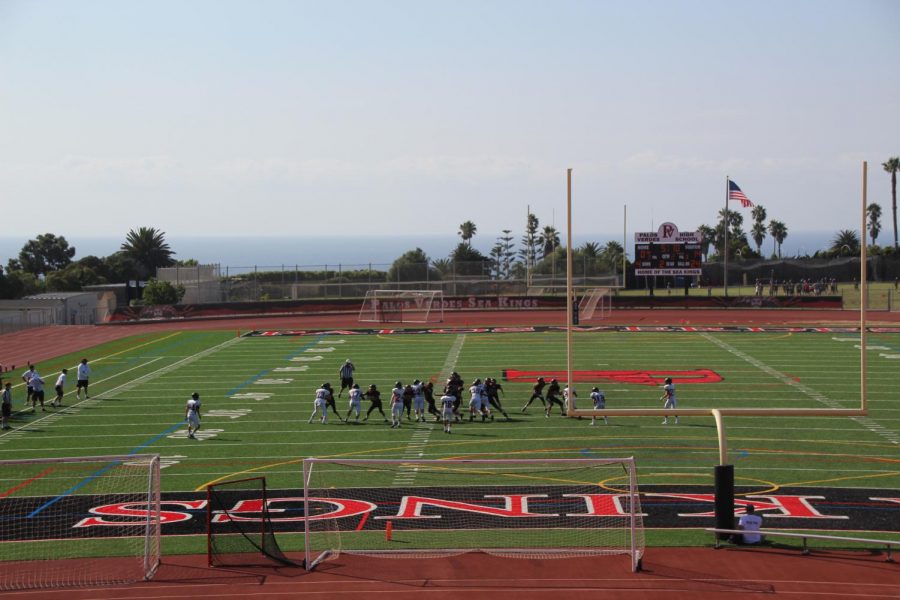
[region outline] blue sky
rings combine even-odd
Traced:
[[[455,1],[167,2],[0,0],[0,185],[7,235],[122,236],[133,227],[154,226],[172,235],[312,235],[454,233],[463,220],[474,220],[480,232],[522,231],[528,204],[544,224],[565,225],[565,168],[574,168],[575,228],[580,233],[621,231],[623,205],[628,205],[629,231],[648,230],[667,220],[686,230],[712,221],[723,204],[726,174],[792,231],[859,229],[861,161],[870,161],[870,198],[884,207],[882,244],[890,237],[889,179],[880,162],[900,154],[899,2],[892,1]]]

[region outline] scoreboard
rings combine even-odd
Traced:
[[[702,260],[701,237],[697,231],[680,232],[675,224],[666,221],[654,232],[635,232],[635,275],[643,276],[701,275]]]
[[[701,275],[702,258],[701,245],[697,243],[665,243],[650,242],[635,244],[635,259],[634,263],[636,275]]]

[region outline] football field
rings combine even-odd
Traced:
[[[163,497],[199,497],[207,484],[249,476],[265,476],[270,490],[302,489],[301,462],[304,457],[413,459],[635,457],[643,499],[649,545],[707,544],[697,527],[711,526],[710,519],[653,519],[654,510],[698,513],[712,490],[713,467],[720,457],[713,417],[685,417],[663,426],[659,417],[610,417],[608,424],[544,415],[540,401],[523,411],[536,375],[566,370],[566,337],[560,330],[536,328],[532,331],[460,330],[381,333],[374,331],[293,335],[289,332],[236,335],[234,331],[188,331],[141,334],[37,365],[51,396],[56,374],[88,356],[92,370],[90,399],[75,400],[72,376],[62,408],[29,413],[24,404],[24,387],[16,385],[13,429],[0,434],[0,459],[152,453],[161,454]],[[803,331],[785,328],[682,331],[670,328],[623,328],[577,333],[574,337],[574,368],[580,407],[587,407],[591,387],[604,390],[608,408],[661,408],[662,379],[673,376],[681,408],[858,408],[860,401],[859,335],[849,330]],[[735,467],[737,496],[771,499],[780,494],[823,498],[820,504],[805,500],[822,518],[778,522],[799,528],[887,532],[900,530],[900,513],[889,500],[900,486],[900,413],[896,382],[900,367],[900,333],[870,333],[868,341],[868,417],[731,417],[726,420],[729,457]],[[355,379],[363,389],[376,383],[387,405],[394,382],[434,381],[437,393],[452,370],[460,373],[467,384],[476,378],[495,377],[503,387],[501,400],[510,417],[456,424],[450,436],[432,419],[420,424],[403,418],[401,429],[391,429],[376,411],[368,421],[343,423],[331,413],[327,424],[309,423],[315,389],[327,381],[340,390],[339,368],[348,357],[356,366]],[[199,525],[187,529],[163,528],[165,552],[196,552],[206,547]],[[12,492],[13,480],[0,481],[2,498],[61,493],[51,474]],[[186,437],[184,403],[195,390],[202,398],[202,425],[196,440]],[[346,390],[337,403],[342,417],[348,410]]]

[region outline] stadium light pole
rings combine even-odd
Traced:
[[[866,376],[867,365],[866,356],[867,338],[866,329],[866,306],[868,297],[867,288],[867,245],[866,241],[867,201],[867,161],[864,161],[862,167],[862,190],[861,229],[863,233],[860,248],[860,374],[860,387],[861,393],[860,404],[861,410],[865,415],[867,411]]]

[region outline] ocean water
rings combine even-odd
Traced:
[[[268,270],[321,267],[350,269],[367,267],[370,263],[373,267],[384,268],[409,249],[421,248],[431,259],[446,258],[461,240],[458,235],[408,235],[403,233],[393,236],[361,236],[349,234],[337,234],[333,236],[279,236],[257,237],[233,236],[167,236],[167,241],[179,260],[195,259],[204,264],[216,263],[226,268],[243,271],[255,267]],[[836,232],[811,231],[807,232],[791,232],[782,247],[782,256],[806,255],[828,247]],[[76,250],[75,259],[90,255],[107,256],[117,251],[125,237],[81,237],[62,234]],[[29,237],[0,237],[0,264],[5,266],[9,258],[16,257]],[[616,234],[595,234],[575,237],[574,242],[576,246],[588,241],[604,244],[610,240],[622,241],[622,233]],[[472,245],[486,255],[497,239],[497,234],[478,234],[473,240]],[[763,254],[771,254],[774,245],[770,237],[763,242]],[[626,248],[630,256],[633,252],[633,233],[629,232]]]

